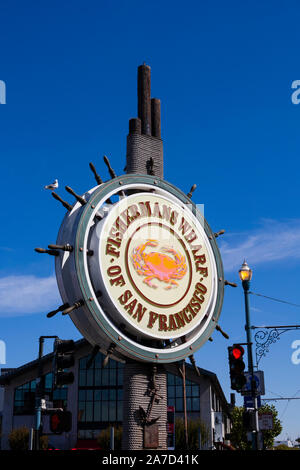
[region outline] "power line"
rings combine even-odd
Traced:
[[[265,391],[272,393],[270,394],[276,395],[281,398],[282,398],[284,397],[276,392],[274,392],[270,390],[265,389],[267,390]]]
[[[249,291],[249,295],[250,294],[266,298],[270,300],[276,301],[278,302],[287,304],[292,306],[299,307],[300,307],[300,304],[295,304],[284,300],[278,299],[271,297],[267,296],[257,293],[255,293],[251,291]]]
[[[265,398],[260,400],[263,401],[275,401],[275,402],[283,400],[287,400],[287,402],[283,411],[282,411],[280,416],[279,419],[282,419],[285,414],[287,410],[291,400],[295,400],[300,399],[300,397],[294,398],[296,397],[280,397],[276,398]]]
[[[275,398],[261,398],[261,401],[271,401],[286,400],[288,401],[293,400],[297,400],[299,399],[300,401],[300,397],[277,397]]]

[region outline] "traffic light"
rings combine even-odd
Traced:
[[[251,431],[255,430],[255,414],[253,410],[244,410],[243,413],[242,417],[243,427],[246,431]]]
[[[72,427],[72,415],[70,411],[56,410],[50,414],[50,430],[52,433],[59,434],[63,432],[70,432]]]
[[[237,344],[230,347],[228,347],[229,363],[230,370],[231,386],[232,390],[240,391],[246,383],[246,378],[244,374],[245,364],[243,360],[244,348]]]
[[[73,366],[75,362],[74,357],[74,340],[63,340],[56,338],[54,345],[53,373],[53,389],[69,384],[73,383],[74,379],[74,374],[64,370]]]

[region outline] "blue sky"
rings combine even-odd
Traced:
[[[87,163],[93,161],[102,176],[108,175],[101,156],[107,154],[118,175],[124,171],[128,119],[137,115],[136,90],[137,66],[144,62],[152,67],[152,96],[161,99],[166,179],[187,192],[195,182],[198,187],[192,199],[205,205],[205,215],[213,230],[226,229],[226,234],[219,240],[227,279],[238,283],[237,270],[245,257],[253,269],[252,291],[299,303],[300,228],[299,197],[300,106],[292,103],[292,81],[300,79],[299,44],[300,5],[297,1],[224,2],[168,1],[57,1],[47,2],[2,0],[0,9],[0,40],[1,48],[0,79],[6,83],[6,105],[0,105],[0,135],[2,218],[0,241],[0,340],[5,341],[7,350],[7,367],[15,367],[38,356],[38,336],[56,334],[63,338],[80,339],[80,335],[69,318],[57,316],[48,321],[46,313],[61,302],[55,284],[53,258],[34,253],[34,247],[54,243],[65,210],[42,187],[57,178],[61,185],[59,193],[66,199],[71,200],[62,188],[69,184],[80,194],[95,184]],[[237,289],[227,288],[220,324],[231,337],[228,342],[216,331],[213,343],[208,343],[195,355],[200,366],[216,372],[228,398],[230,393],[226,347],[233,342],[245,341],[243,294],[240,285]],[[291,363],[292,342],[300,338],[300,330],[284,333],[260,364],[265,373],[267,396],[300,396],[300,367]],[[300,308],[251,296],[252,320],[253,325],[300,324]],[[284,428],[281,438],[300,436],[300,400],[276,404]]]

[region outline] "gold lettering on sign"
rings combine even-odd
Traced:
[[[150,334],[151,330],[161,332],[179,332],[192,326],[205,317],[205,308],[203,304],[209,296],[210,287],[210,266],[206,248],[201,245],[202,241],[196,227],[185,214],[187,212],[178,212],[165,201],[159,202],[153,200],[138,201],[137,201],[118,214],[109,226],[107,239],[103,241],[104,245],[104,253],[107,257],[106,271],[110,285],[121,310],[124,316],[132,319]],[[137,273],[148,277],[140,282],[146,282],[148,290],[147,294],[139,285],[139,278],[130,275],[130,269],[123,258],[125,252],[129,257],[128,241],[134,232],[135,226],[129,232],[129,237],[125,236],[128,229],[135,222],[138,228],[147,224],[167,227],[172,235],[180,240],[181,246],[185,246],[184,269],[180,264],[178,249],[161,244],[159,249],[164,251],[152,250],[148,246],[155,247],[161,243],[158,238],[147,245],[140,242],[139,246],[133,246],[143,270],[138,266],[141,272],[135,269]],[[169,290],[184,282],[182,289],[183,294],[177,303],[172,299],[170,303],[160,304],[160,297],[149,293],[149,286],[156,289],[159,285],[158,281],[151,286],[151,281],[155,274],[151,268],[159,263],[160,274],[156,274],[156,279],[166,282],[166,275],[167,269],[174,269],[174,277],[173,282],[166,286],[162,287],[160,291],[163,295],[163,288]],[[183,268],[185,274],[190,271],[190,282],[187,274],[183,282]],[[156,311],[150,310],[149,305],[157,306]],[[136,250],[141,246],[143,247],[142,254]],[[169,257],[167,253],[173,253]],[[178,303],[178,311],[175,310]]]

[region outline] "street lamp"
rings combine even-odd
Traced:
[[[247,338],[248,365],[248,369],[251,379],[251,394],[254,406],[255,418],[255,436],[253,440],[253,449],[258,450],[258,411],[256,391],[256,384],[254,378],[254,371],[252,349],[251,326],[250,319],[249,296],[250,282],[252,278],[252,271],[245,259],[239,271],[239,275],[244,291],[245,301],[245,305],[246,323],[245,327]]]
[[[248,265],[246,261],[245,259],[242,265],[240,271],[239,269],[239,274],[240,280],[244,282],[244,281],[248,281],[249,282],[252,278],[252,271],[250,267]]]
[[[248,369],[251,374],[253,371],[253,365],[252,346],[251,329],[250,316],[249,299],[249,295],[250,281],[252,278],[252,272],[245,259],[239,271],[239,275],[244,290],[245,300],[246,326],[245,326],[247,337],[248,362]]]

